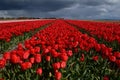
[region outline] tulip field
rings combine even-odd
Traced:
[[[90,21],[74,20],[56,19],[50,20],[44,20],[30,21],[18,22],[4,23],[0,23],[0,80],[120,80],[120,23],[112,22],[104,22]]]

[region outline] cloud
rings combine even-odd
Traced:
[[[0,11],[0,17],[8,17],[12,17],[10,16],[9,15],[7,11]]]
[[[0,16],[6,16],[17,17],[21,16],[36,17],[61,17],[65,18],[80,19],[92,19],[111,18],[120,18],[119,16],[120,12],[119,7],[120,9],[120,0],[1,0],[0,5]]]
[[[38,10],[42,12],[54,11],[56,10],[63,9],[61,8],[72,6],[70,5],[74,4],[74,1],[70,0],[72,1],[57,0],[2,0],[0,3],[0,10]]]

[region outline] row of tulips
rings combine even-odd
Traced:
[[[119,28],[120,30],[120,24],[118,23],[110,23],[106,22],[102,23],[104,22],[99,22],[85,21],[76,21],[78,20],[74,21],[70,20],[71,23],[78,25],[78,26],[87,30],[90,31],[91,34],[98,36],[98,38],[104,38],[106,40],[111,42],[112,41],[117,40],[120,44],[120,33]]]
[[[40,20],[36,21],[31,21],[19,22],[5,23],[1,23],[0,26],[0,41],[3,40],[4,40],[8,42],[10,41],[13,36],[17,36],[22,35],[26,32],[28,32],[32,30],[36,29],[52,21],[53,20]]]
[[[5,23],[1,23],[0,26],[1,31],[0,34],[1,34],[0,37],[1,35],[0,42],[0,54],[6,51],[13,49],[13,47],[15,47],[19,42],[23,42],[24,40],[29,38],[33,35],[38,31],[45,28],[45,27],[53,22],[53,20],[42,20],[44,21],[40,20],[42,21],[31,21],[19,22]],[[6,41],[3,39],[7,39],[7,41]],[[10,34],[11,36],[8,35]],[[1,40],[2,38],[3,40]],[[8,36],[5,36],[6,35]]]
[[[78,30],[72,26],[68,24],[62,20],[56,20],[53,24],[43,30],[40,31],[33,36],[32,35],[31,39],[25,40],[24,44],[19,43],[17,48],[16,49],[9,52],[5,52],[1,60],[0,61],[0,66],[2,73],[3,78],[6,80],[36,80],[43,79],[54,80],[52,79],[59,80],[72,80],[76,79],[89,80],[89,79],[96,80],[105,80],[114,79],[119,80],[120,78],[119,70],[120,66],[120,52],[114,52],[111,50],[113,49],[108,47],[103,44],[99,44],[93,37],[89,37],[87,34],[83,34]],[[114,64],[115,67],[118,68],[117,71],[113,70],[114,73],[110,76],[112,69],[106,65],[109,63]],[[105,60],[105,64],[104,66],[103,63]],[[108,72],[107,74],[106,72],[106,68]],[[99,68],[97,71],[96,67],[96,65],[98,69]]]
[[[101,22],[86,21],[81,21],[75,20],[77,21],[73,20],[67,20],[68,22],[72,24],[77,26],[77,27],[81,29],[81,31],[85,32],[86,31],[92,36],[94,37],[102,43],[102,42],[105,43],[106,43],[106,45],[111,47],[115,49],[114,50],[118,51],[116,50],[120,51],[120,46],[119,48],[120,44],[120,29],[119,31],[120,27],[120,24],[119,23]]]

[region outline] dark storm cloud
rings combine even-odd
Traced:
[[[1,0],[0,3],[0,10],[25,10],[34,9],[38,9],[42,11],[51,11],[58,10],[63,8],[68,7],[76,3],[79,3],[81,5],[92,6],[96,6],[106,4],[113,4],[109,2],[108,2],[105,0]]]
[[[120,12],[119,7],[120,9],[120,0],[1,0],[0,3],[0,17],[4,16],[17,17],[21,16],[38,17],[63,17],[67,18],[84,19],[107,18],[111,17],[114,18],[119,17]]]
[[[90,6],[94,6],[105,5],[113,5],[114,3],[107,0],[79,0],[78,3],[82,5]]]
[[[74,4],[74,1],[70,1],[58,0],[20,0],[22,1],[18,0],[4,0],[0,1],[0,10],[37,10],[45,12],[49,11],[53,11],[61,9],[65,7],[69,7],[70,5]]]

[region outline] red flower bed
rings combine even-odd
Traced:
[[[7,75],[4,71],[3,77],[13,79],[18,79],[21,77],[19,76],[24,76],[24,79],[27,74],[27,79],[52,79],[60,80],[61,79],[74,79],[74,80],[84,76],[87,76],[83,78],[88,79],[87,77],[91,78],[96,79],[96,73],[98,79],[104,79],[102,80],[109,79],[104,72],[99,73],[100,71],[99,72],[100,69],[97,70],[96,69],[95,66],[92,65],[93,66],[88,65],[85,70],[85,65],[89,64],[89,62],[92,64],[94,63],[94,65],[99,65],[103,66],[104,69],[102,70],[110,69],[112,68],[106,67],[109,65],[106,65],[107,63],[111,63],[115,65],[119,70],[120,66],[120,58],[117,56],[115,56],[120,54],[120,52],[115,52],[109,47],[103,44],[99,44],[93,37],[89,37],[87,34],[83,34],[78,30],[72,26],[66,23],[62,20],[61,20],[54,21],[56,22],[43,30],[40,31],[33,36],[32,35],[31,39],[25,40],[24,44],[18,44],[18,46],[16,49],[6,53],[2,56],[4,56],[2,60],[0,60],[0,68],[7,70],[9,71],[7,77]],[[108,61],[105,65],[99,64],[103,61],[106,60]],[[90,69],[95,68],[90,73],[89,67]],[[88,69],[89,71],[87,72],[83,72]],[[17,77],[14,77],[15,74],[18,74],[17,75]],[[14,74],[14,75],[9,76],[9,74]],[[95,73],[91,73],[95,71],[94,70],[96,70],[96,71]],[[83,68],[79,68],[82,66],[84,66]],[[77,72],[72,71],[75,69],[76,71]],[[77,65],[82,64],[79,66]],[[99,57],[103,56],[102,57],[102,58]],[[73,61],[73,62],[71,61],[72,59]],[[97,56],[100,55],[102,56]],[[13,68],[11,67],[14,66]],[[73,70],[71,69],[74,68]],[[68,72],[70,73],[65,73]],[[72,76],[75,75],[77,76]]]
[[[30,21],[20,22],[16,22],[12,23],[14,22],[10,23],[0,23],[0,40],[4,40],[8,42],[9,42],[12,37],[15,36],[23,35],[25,32],[29,32],[30,31],[38,28],[42,26],[51,22],[53,20],[43,20],[39,21]]]
[[[75,20],[77,21],[73,20],[66,20],[69,22],[75,25],[80,26],[78,27],[86,30],[89,31],[91,35],[95,35],[99,38],[104,38],[106,40],[111,42],[112,41],[117,40],[120,44],[120,24],[119,23],[115,23],[103,22],[99,22],[85,21],[79,21]]]

